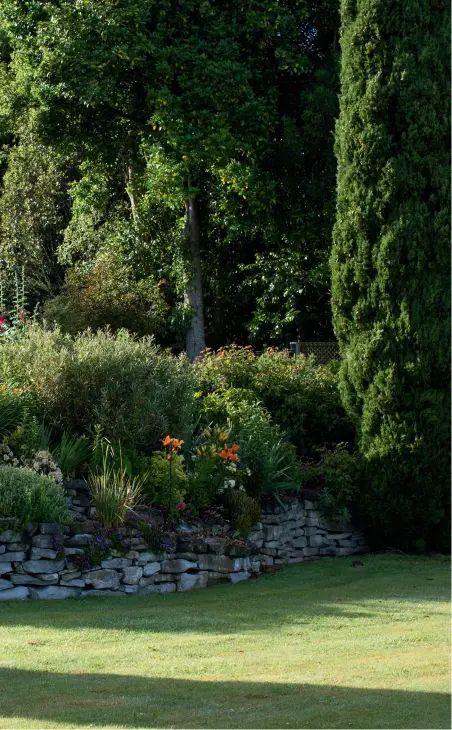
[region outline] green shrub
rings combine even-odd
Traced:
[[[214,393],[204,397],[199,405],[200,422],[209,422],[216,417],[220,419],[220,423],[227,423],[231,440],[240,444],[240,468],[243,473],[243,483],[247,491],[256,498],[278,492],[297,489],[301,484],[300,470],[294,447],[285,440],[285,435],[277,425],[272,423],[270,415],[256,399],[252,391],[241,389],[231,389],[222,393]]]
[[[25,412],[32,413],[32,398],[30,393],[20,388],[13,387],[9,387],[5,384],[0,386],[0,440],[13,432],[22,422]]]
[[[288,351],[278,352],[270,350],[258,358],[257,369],[254,388],[263,404],[271,414],[273,419],[285,432],[301,458],[306,458],[315,454],[317,449],[327,443],[335,443],[353,440],[354,430],[351,421],[342,405],[338,385],[338,378],[334,371],[334,366],[315,365],[313,357],[306,358],[304,355],[289,357]]]
[[[302,458],[310,457],[326,443],[335,443],[352,440],[354,432],[352,422],[341,403],[335,364],[324,366],[315,365],[313,357],[297,356],[291,357],[288,351],[268,350],[258,357],[248,348],[240,348],[235,346],[217,351],[206,351],[194,367],[200,394],[226,393],[230,391],[248,393],[246,398],[251,401],[259,400],[269,412],[274,422],[281,427]],[[215,401],[211,397],[209,405],[213,417],[213,405]],[[215,421],[221,422],[219,411]]]
[[[243,485],[244,472],[240,467],[240,455],[237,453],[230,458],[231,454],[228,450],[232,447],[230,431],[225,427],[205,428],[200,430],[193,439],[193,451],[187,458],[188,483],[187,492],[187,500],[195,509],[211,505],[216,496],[232,485],[237,488]]]
[[[159,445],[159,438],[164,434],[170,432],[182,435],[192,417],[194,382],[187,361],[159,350],[149,338],[137,339],[123,331],[115,335],[108,332],[84,333],[73,338],[58,331],[33,325],[19,344],[2,344],[1,353],[5,383],[13,380],[30,389],[38,404],[41,414],[57,426],[80,435],[94,431],[95,424],[100,424],[103,434],[111,440],[151,453]]]
[[[70,515],[67,508],[67,501],[63,487],[51,479],[24,468],[10,467],[0,467],[0,517],[5,518],[13,517],[16,524],[21,527],[31,522],[60,522],[66,524],[70,524]]]
[[[194,369],[200,390],[205,393],[227,390],[231,388],[252,388],[257,362],[256,356],[250,347],[240,347],[235,344],[215,351],[207,348],[193,364]]]
[[[183,466],[183,461],[180,455],[174,454],[170,460],[167,453],[163,451],[153,453],[150,459],[150,466],[149,475],[144,484],[144,497],[148,503],[156,503],[161,505],[170,512],[174,511],[175,505],[183,499],[185,495],[187,486],[187,478]]]
[[[363,478],[363,463],[361,457],[357,454],[350,454],[347,448],[347,444],[338,444],[334,451],[322,450],[320,459],[317,463],[305,464],[302,469],[303,479],[303,485],[318,491],[318,506],[327,520],[333,525],[342,520],[349,520],[352,513],[356,516],[359,497],[359,491]]]
[[[124,262],[123,258],[115,252],[109,251],[100,255],[88,271],[81,273],[76,269],[68,270],[66,274],[66,293],[49,300],[45,303],[44,314],[49,322],[58,324],[64,332],[74,335],[89,328],[95,330],[109,326],[114,331],[124,328],[139,335],[155,335],[162,332],[167,308],[157,282],[148,277],[137,281],[132,266]]]
[[[231,489],[226,494],[226,504],[229,515],[233,525],[239,532],[242,537],[246,537],[251,531],[253,525],[259,521],[261,512],[259,503],[254,499],[244,492],[239,490]]]
[[[366,462],[366,478],[363,483],[362,504],[375,544],[410,550],[421,545],[441,551],[450,550],[450,147],[450,50],[449,46],[450,4],[441,2],[413,3],[409,0],[352,2],[342,1],[341,47],[342,51],[340,115],[336,132],[336,152],[338,160],[337,216],[331,258],[333,323],[342,353],[341,385],[344,402],[358,423],[359,448]]]

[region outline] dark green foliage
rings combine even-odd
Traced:
[[[150,459],[149,474],[149,478],[144,482],[143,491],[144,500],[147,504],[152,502],[160,505],[165,508],[168,512],[173,512],[176,504],[184,498],[187,484],[187,478],[183,468],[183,462],[180,456],[176,454],[169,460],[166,451],[155,452]]]
[[[21,468],[0,466],[0,518],[13,518],[16,525],[21,527],[31,522],[58,522],[69,524],[70,516],[67,507],[67,501],[63,487],[48,477],[37,474],[30,470]]]
[[[193,379],[185,360],[158,350],[151,340],[145,338],[138,340],[124,332],[115,335],[105,332],[79,334],[75,339],[61,333],[58,329],[53,331],[33,325],[20,343],[5,344],[1,347],[3,375],[6,382],[12,380],[30,389],[41,412],[51,422],[76,434],[94,433],[95,425],[100,424],[103,435],[113,441],[119,441],[126,447],[131,446],[148,453],[159,446],[159,439],[167,433],[180,434],[191,420],[193,405]]]
[[[348,451],[347,444],[338,444],[332,452],[322,448],[319,461],[302,465],[302,478],[303,486],[316,491],[318,495],[317,503],[325,518],[332,524],[357,516],[357,503],[364,476],[362,458],[358,453],[352,454]]]
[[[229,441],[239,443],[240,472],[247,492],[257,499],[275,492],[293,491],[299,488],[301,482],[299,466],[294,447],[289,443],[278,425],[272,422],[270,415],[257,400],[252,391],[241,389],[231,389],[223,392],[213,393],[205,397],[199,406],[201,423],[207,425],[213,421],[219,423],[228,423]]]
[[[72,436],[65,431],[62,435],[60,442],[53,452],[56,461],[62,472],[65,477],[73,475],[77,469],[87,463],[90,457],[90,444],[88,439],[84,436]]]
[[[362,508],[377,543],[410,549],[419,538],[428,546],[444,547],[448,540],[450,423],[449,210],[450,181],[449,156],[449,45],[450,5],[441,0],[387,2],[383,0],[342,0],[342,99],[336,139],[338,163],[338,210],[332,257],[334,327],[344,356],[341,375],[343,401],[359,425],[359,445],[367,463],[367,477],[362,486]]]
[[[259,400],[272,416],[273,421],[283,429],[302,458],[310,457],[326,443],[335,443],[352,440],[354,433],[352,422],[345,412],[337,386],[338,382],[335,366],[315,366],[312,358],[290,357],[288,351],[267,350],[260,356],[256,356],[251,349],[233,346],[216,351],[209,351],[194,365],[200,390],[205,393],[215,391],[219,393],[232,389],[228,397],[241,392],[240,398],[251,402]],[[211,398],[209,402],[213,421],[222,422],[221,413],[214,414],[213,407],[216,399]]]
[[[96,329],[108,326],[114,331],[124,328],[140,336],[161,334],[164,327],[164,315],[167,309],[157,283],[150,277],[137,279],[132,266],[125,263],[122,257],[118,252],[100,255],[87,271],[82,269],[83,273],[74,271],[66,276],[66,292],[47,301],[44,308],[44,318],[49,322],[58,324],[64,332],[74,335],[89,328]]]
[[[29,5],[15,0],[3,0],[0,9],[0,78],[3,86],[0,104],[0,142],[6,144],[0,251],[27,263],[27,274],[45,273],[51,293],[62,287],[63,264],[83,278],[113,246],[125,265],[133,263],[134,285],[142,278],[154,288],[164,279],[169,295],[165,330],[145,320],[136,306],[131,331],[159,334],[160,342],[177,345],[190,317],[182,297],[190,270],[190,256],[183,241],[181,221],[189,194],[198,201],[201,214],[200,250],[206,298],[205,316],[208,339],[217,346],[226,341],[285,340],[304,331],[312,338],[330,332],[329,273],[326,260],[330,242],[334,193],[333,121],[337,113],[338,6],[336,0],[248,0],[242,3],[168,0],[154,4],[146,0],[96,1],[74,4],[73,0],[47,0]],[[79,330],[83,316],[65,292],[49,309],[63,328]],[[109,324],[116,330],[127,307],[107,306],[85,319],[93,326]]]
[[[254,524],[258,522],[261,512],[259,504],[257,501],[244,492],[233,489],[227,492],[226,499],[226,503],[230,518],[234,526],[239,532],[242,537],[246,537],[250,532]]]

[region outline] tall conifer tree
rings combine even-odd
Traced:
[[[438,544],[447,530],[449,486],[450,420],[449,215],[450,179],[449,154],[449,26],[449,4],[442,0],[342,0],[342,31],[341,105],[336,140],[338,164],[338,208],[332,257],[334,327],[344,356],[341,375],[343,397],[348,407],[356,416],[360,443],[369,471],[362,487],[362,505],[377,539],[387,545],[408,547]]]

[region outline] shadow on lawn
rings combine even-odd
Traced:
[[[168,727],[203,728],[319,728],[450,728],[450,699],[448,694],[301,684],[221,682],[104,674],[65,674],[0,668],[0,685],[3,689],[0,701],[2,717],[68,724],[72,726],[108,726],[126,728]]]
[[[364,556],[365,567],[353,569],[348,559],[334,559],[287,568],[274,576],[267,576],[236,585],[222,585],[201,591],[165,595],[82,598],[60,601],[38,602],[32,601],[8,603],[0,607],[0,626],[28,626],[39,629],[51,628],[58,630],[100,629],[143,632],[247,633],[292,623],[308,625],[320,617],[356,620],[374,617],[381,613],[378,606],[387,600],[423,602],[449,601],[450,564],[448,560],[434,561],[400,558],[388,565],[376,556]]]

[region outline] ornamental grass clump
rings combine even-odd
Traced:
[[[103,449],[102,465],[98,472],[91,472],[89,479],[89,485],[98,520],[104,527],[113,528],[123,524],[128,513],[139,501],[143,492],[143,483],[148,475],[143,475],[136,478],[130,478],[122,465],[118,468],[112,464],[113,453],[109,443],[105,439],[102,445]]]

